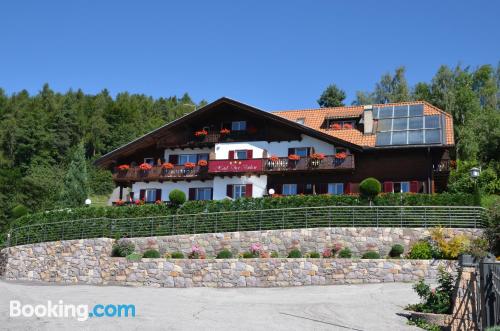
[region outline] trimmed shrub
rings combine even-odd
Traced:
[[[372,199],[378,195],[381,191],[381,184],[377,179],[370,177],[365,179],[360,183],[360,187],[359,187],[361,195],[371,200]]]
[[[131,240],[127,239],[120,239],[113,245],[112,250],[112,256],[115,257],[125,257],[131,254],[135,251],[135,245]]]
[[[248,252],[244,252],[242,256],[244,258],[254,258],[256,257],[252,252],[246,251]]]
[[[390,257],[397,258],[401,257],[401,256],[404,252],[404,247],[400,244],[396,244],[392,246],[390,251],[389,254]]]
[[[160,258],[161,256],[162,255],[158,251],[154,249],[150,249],[150,250],[145,251],[143,255],[143,258]]]
[[[274,251],[272,253],[271,251],[270,257],[273,258],[278,258],[279,256],[278,252]]]
[[[219,259],[229,259],[233,257],[233,256],[232,252],[226,249],[224,249],[217,254],[216,258]]]
[[[339,251],[338,256],[340,258],[352,258],[352,251],[348,248],[346,247]]]
[[[408,258],[411,259],[430,259],[433,257],[432,252],[432,248],[429,242],[421,240],[414,243],[410,250],[408,254]]]
[[[130,254],[126,256],[127,260],[134,261],[139,261],[142,257],[143,256],[139,253],[133,253],[131,254]]]
[[[302,258],[302,254],[300,250],[296,249],[294,249],[290,251],[288,255],[288,258]]]
[[[177,252],[173,252],[171,255],[171,258],[174,259],[182,259],[184,258],[184,254],[182,252],[178,251]]]
[[[372,251],[367,251],[362,255],[362,259],[380,259],[380,254],[378,252]]]
[[[16,219],[28,214],[29,212],[28,208],[22,204],[19,204],[12,208],[11,213],[13,218]]]
[[[321,254],[320,256],[320,253],[316,252],[311,252],[309,255],[310,258],[320,258]]]
[[[173,189],[175,190],[170,191],[169,195],[169,199],[173,204],[178,205],[182,205],[185,201],[186,203],[186,196],[184,192],[178,189]]]

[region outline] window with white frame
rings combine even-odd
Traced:
[[[410,192],[410,182],[406,181],[402,182],[394,182],[393,187],[393,192],[396,193],[405,193]]]
[[[145,202],[154,202],[158,200],[161,200],[161,197],[156,197],[157,189],[146,189],[144,198]]]
[[[212,188],[196,188],[195,191],[195,200],[211,200],[212,196]]]
[[[197,154],[180,154],[178,158],[179,161],[177,162],[181,165],[183,165],[188,162],[196,163],[197,161]]]
[[[246,121],[233,121],[231,124],[231,130],[234,131],[245,131],[246,129]]]
[[[283,184],[282,189],[282,194],[285,195],[296,195],[297,193],[297,184]]]
[[[233,185],[233,198],[236,199],[247,196],[246,195],[246,185]]]
[[[235,153],[235,159],[247,159],[248,157],[248,155],[247,150],[236,150]]]
[[[309,147],[302,147],[298,148],[294,148],[294,154],[298,155],[302,157],[307,157],[308,155]]]
[[[328,186],[328,194],[330,194],[339,195],[344,193],[344,184],[342,183],[329,183]]]

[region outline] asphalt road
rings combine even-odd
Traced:
[[[158,288],[141,288],[105,286],[58,286],[5,282],[0,280],[0,330],[7,330],[160,330],[339,330],[343,331],[356,330],[371,331],[384,330],[421,330],[406,324],[406,318],[399,315],[406,304],[419,301],[411,288],[412,284],[404,283],[297,287],[291,288],[249,288],[227,289],[197,288],[178,289]],[[136,317],[93,317],[81,322],[72,317],[68,318],[28,317],[9,317],[10,300],[19,300],[23,305],[28,304],[34,305],[46,304],[49,299],[56,305],[62,299],[64,304],[87,305],[92,308],[97,304],[135,304]]]

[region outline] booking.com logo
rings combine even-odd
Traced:
[[[23,304],[17,300],[10,300],[10,317],[31,317],[35,316],[41,318],[74,318],[80,321],[85,321],[89,318],[118,317],[135,317],[136,312],[134,304],[96,304],[90,310],[88,305],[84,305],[64,304],[63,300],[59,300],[56,305],[52,301],[48,300],[46,305],[44,304],[33,305],[29,304]]]

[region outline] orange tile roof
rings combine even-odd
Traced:
[[[276,115],[295,122],[299,119],[304,119],[304,125],[324,133],[363,147],[375,147],[376,134],[367,134],[355,129],[347,129],[335,130],[322,128],[325,119],[346,118],[361,118],[364,110],[363,106],[346,106],[342,107],[322,108],[312,109],[290,110],[272,112]],[[398,103],[373,105],[373,107],[379,107],[395,105],[420,104],[424,104],[424,115],[436,115],[441,114],[445,115],[446,131],[445,138],[445,145],[454,145],[453,124],[451,115],[424,101],[417,101],[413,102],[406,102]]]

